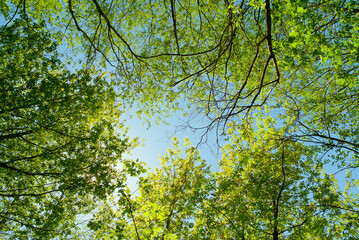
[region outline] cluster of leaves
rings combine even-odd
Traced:
[[[32,16],[50,21],[58,28],[68,31],[68,43],[74,45],[79,44],[90,62],[96,61],[104,63],[115,68],[121,95],[128,104],[142,107],[139,112],[150,115],[162,110],[179,108],[178,99],[184,98],[200,112],[210,117],[212,124],[225,121],[223,127],[240,113],[248,114],[250,110],[263,107],[269,97],[284,96],[274,91],[279,82],[281,86],[299,84],[299,86],[285,87],[286,90],[305,87],[307,79],[322,78],[329,80],[333,76],[335,84],[347,85],[350,81],[350,87],[356,86],[358,50],[358,19],[359,6],[357,1],[320,0],[306,1],[268,0],[264,1],[250,0],[235,1],[193,0],[148,1],[138,0],[129,2],[116,0],[106,1],[91,0],[81,1],[41,1],[35,3],[15,0],[7,5],[3,3],[2,12],[9,17],[20,8],[28,11]]]
[[[185,157],[181,157],[182,149],[174,138],[174,148],[169,150],[161,159],[162,167],[140,179],[138,195],[132,198],[130,194],[125,195],[121,194],[103,209],[101,213],[96,215],[89,226],[94,232],[94,236],[100,239],[178,239],[354,239],[358,236],[356,230],[358,226],[358,205],[357,198],[347,192],[342,193],[337,187],[334,176],[324,171],[324,165],[316,147],[310,147],[284,137],[286,133],[285,128],[275,129],[269,121],[258,126],[257,130],[231,125],[230,137],[223,149],[223,154],[218,171],[212,171],[199,156],[199,152],[186,141]]]
[[[102,214],[97,214],[88,226],[92,229],[96,231],[96,238],[107,238],[112,239],[117,237],[121,239],[177,239],[179,235],[184,236],[189,236],[193,227],[193,220],[200,205],[209,191],[211,181],[208,176],[210,172],[209,168],[199,156],[198,150],[189,144],[187,139],[185,143],[185,157],[181,158],[182,150],[177,139],[174,139],[174,148],[168,150],[167,154],[160,158],[162,167],[150,173],[145,177],[140,177],[138,197],[132,198],[130,192],[121,192],[115,202],[103,208]]]
[[[94,207],[93,202],[97,199],[104,199],[125,181],[125,171],[135,174],[138,163],[124,162],[125,167],[121,171],[116,168],[123,153],[134,145],[125,135],[120,133],[121,126],[119,122],[120,114],[115,92],[109,81],[93,69],[84,68],[73,73],[65,69],[56,52],[57,45],[46,30],[43,23],[37,24],[24,14],[11,24],[2,28],[0,35],[0,90],[0,153],[1,157],[0,168],[0,225],[1,233],[17,239],[36,238],[44,239],[56,236],[66,237],[72,235],[72,229],[76,229],[76,218],[78,214],[88,214]]]

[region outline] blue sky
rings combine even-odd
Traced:
[[[144,145],[143,147],[139,147],[132,151],[134,158],[138,158],[147,164],[152,168],[156,167],[160,167],[160,162],[158,158],[164,154],[168,148],[172,148],[172,137],[178,137],[178,138],[182,144],[185,137],[189,138],[193,145],[197,145],[200,141],[201,131],[194,132],[189,129],[183,129],[184,122],[177,116],[174,116],[166,120],[168,124],[156,125],[153,120],[150,127],[145,126],[142,120],[140,120],[135,117],[128,120],[126,125],[129,127],[129,137],[138,137],[143,140]],[[207,161],[212,167],[216,168],[220,154],[220,153],[217,154],[216,136],[213,132],[208,135],[209,138],[207,144],[201,144],[197,146],[201,152],[201,157]]]
[[[129,129],[129,137],[133,138],[138,137],[143,143],[143,147],[139,146],[131,152],[131,155],[126,155],[130,158],[139,160],[146,163],[148,167],[152,169],[161,167],[161,163],[159,157],[163,156],[169,148],[172,148],[172,137],[177,137],[183,147],[183,140],[186,136],[191,142],[195,146],[199,143],[201,135],[199,131],[194,132],[189,129],[183,129],[184,123],[183,119],[177,115],[165,120],[169,124],[156,125],[154,119],[151,123],[151,127],[147,127],[142,120],[137,119],[135,115],[130,119],[131,112],[126,114],[126,124]],[[216,137],[214,133],[210,133],[208,136],[208,140],[206,144],[202,144],[198,145],[202,159],[206,160],[207,164],[212,166],[212,170],[218,170],[218,161],[221,155],[216,142]],[[137,178],[129,178],[128,183],[133,192],[136,190],[136,186]]]

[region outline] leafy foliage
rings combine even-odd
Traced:
[[[125,135],[120,134],[118,130],[122,128],[118,121],[121,113],[117,109],[116,94],[107,79],[100,75],[94,69],[83,69],[73,73],[64,69],[56,53],[57,46],[45,29],[44,25],[33,22],[25,14],[3,29],[0,35],[0,55],[3,56],[0,61],[1,90],[0,95],[0,153],[1,157],[0,168],[0,197],[1,201],[0,222],[1,233],[18,238],[44,239],[56,236],[66,237],[70,235],[72,229],[76,227],[76,215],[89,213],[93,208],[93,202],[97,199],[103,199],[115,189],[117,185],[125,180],[121,171],[116,168],[123,153],[133,145]],[[131,168],[137,169],[134,164]]]
[[[96,238],[113,238],[117,237],[120,239],[179,239],[179,236],[189,236],[194,225],[193,221],[200,205],[208,194],[210,189],[209,167],[205,163],[199,156],[199,152],[185,139],[185,157],[181,157],[182,150],[177,139],[174,139],[174,148],[168,150],[166,154],[160,158],[162,167],[149,174],[145,177],[141,177],[139,184],[138,195],[131,199],[131,194],[123,192],[119,195],[118,203],[111,207],[108,205],[101,214],[96,215],[89,225],[93,230],[97,230]]]
[[[276,130],[273,126],[273,122],[268,118],[265,124],[257,124],[257,131],[239,126],[233,126],[229,134],[230,142],[225,145],[223,157],[220,163],[221,169],[216,175],[217,187],[216,193],[210,201],[206,216],[198,227],[213,239],[310,239],[349,239],[354,236],[352,231],[337,231],[336,229],[350,225],[350,221],[339,222],[336,218],[338,212],[335,207],[345,209],[347,205],[342,201],[343,196],[338,190],[333,176],[326,174],[323,169],[324,165],[316,148],[303,145],[286,137],[286,127]]]
[[[102,1],[95,0],[75,1],[13,1],[0,2],[0,12],[7,22],[1,31],[1,90],[1,161],[2,232],[46,237],[71,235],[76,214],[89,212],[94,206],[86,199],[95,198],[101,206],[88,224],[90,238],[103,239],[280,239],[356,239],[358,223],[358,180],[352,172],[358,168],[359,140],[358,86],[359,4],[356,0],[342,1],[237,0]],[[199,151],[187,142],[184,158],[178,140],[162,159],[162,167],[140,178],[138,195],[132,195],[124,183],[125,174],[137,175],[145,171],[138,162],[122,160],[123,172],[115,168],[120,155],[133,144],[117,133],[122,127],[117,121],[119,117],[117,94],[126,108],[135,107],[140,116],[155,116],[162,120],[168,112],[188,107],[194,109],[196,115],[209,117],[206,133],[214,127],[226,136],[218,171],[211,172],[199,155]],[[19,12],[25,12],[34,19],[45,20],[52,24],[51,30],[64,31],[67,46],[77,47],[87,64],[105,67],[114,72],[117,91],[113,90],[109,81],[92,69],[87,68],[74,73],[64,70],[55,53],[56,46],[42,26],[17,20]],[[325,169],[330,163],[340,171],[347,170],[347,187],[339,192],[334,174],[326,173]],[[52,34],[59,40],[60,34]]]
[[[139,195],[131,199],[129,195],[123,196],[114,208],[107,206],[105,211],[97,215],[90,226],[93,230],[97,230],[97,238],[105,237],[124,239],[257,239],[304,239],[313,238],[350,239],[356,235],[352,217],[357,215],[355,198],[343,195],[336,187],[334,177],[323,172],[323,164],[313,148],[284,138],[284,129],[277,130],[269,126],[261,128],[256,132],[246,129],[244,133],[240,128],[233,126],[230,141],[226,146],[220,165],[221,171],[211,173],[200,158],[195,157],[193,147],[187,146],[185,159],[180,157],[181,150],[176,139],[173,147],[162,159],[162,167],[141,180],[139,186]],[[340,215],[341,221],[337,220]]]
[[[358,3],[354,1],[289,1],[285,0],[263,1],[252,0],[234,1],[191,0],[151,1],[136,0],[131,2],[114,0],[110,1],[89,0],[85,1],[71,0],[67,2],[51,1],[41,1],[35,4],[27,1],[16,1],[3,7],[3,15],[9,16],[20,8],[26,9],[32,16],[50,21],[60,29],[66,29],[69,37],[67,41],[74,45],[80,44],[89,62],[99,61],[115,68],[122,96],[129,105],[142,106],[138,111],[147,115],[159,114],[163,110],[179,108],[178,99],[185,99],[199,111],[211,118],[210,126],[218,122],[223,122],[224,129],[230,121],[241,113],[248,114],[250,110],[262,108],[269,99],[280,99],[284,95],[275,91],[277,86],[285,86],[285,90],[305,88],[309,81],[319,78],[341,85],[347,83],[351,87],[356,87],[358,51]]]
[[[194,148],[186,144],[186,158],[181,158],[181,150],[175,138],[174,149],[169,149],[167,154],[161,158],[162,167],[140,179],[138,195],[132,198],[130,194],[122,194],[118,202],[108,206],[92,220],[89,226],[97,233],[96,238],[145,239],[353,239],[357,236],[355,219],[358,213],[357,209],[358,203],[356,198],[338,190],[334,176],[324,172],[324,165],[316,147],[309,147],[285,137],[287,133],[285,128],[275,129],[269,119],[265,124],[259,125],[257,131],[239,126],[231,126],[230,139],[224,148],[223,156],[220,162],[221,169],[216,172],[210,172]]]

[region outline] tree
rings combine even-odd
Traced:
[[[121,113],[117,108],[119,103],[110,81],[93,69],[85,68],[73,73],[65,69],[56,52],[57,45],[46,30],[43,22],[38,24],[24,14],[12,23],[1,28],[0,37],[0,78],[0,153],[1,157],[0,168],[0,230],[2,235],[7,235],[11,238],[47,239],[57,236],[64,238],[71,235],[71,231],[76,228],[76,218],[78,214],[87,214],[92,210],[97,199],[103,199],[125,180],[126,169],[135,175],[136,164],[131,165],[130,161],[121,160],[122,154],[130,149],[133,145],[125,135],[118,131],[123,128],[119,122]],[[117,169],[118,164],[123,165],[123,170]]]
[[[358,103],[354,100],[358,95],[358,54],[357,50],[358,42],[358,23],[357,19],[358,7],[357,1],[342,2],[338,1],[320,2],[314,3],[308,3],[309,7],[301,9],[300,13],[293,11],[289,20],[296,27],[292,29],[287,42],[283,42],[283,47],[289,50],[285,54],[285,65],[287,69],[286,81],[282,81],[276,90],[270,109],[279,109],[282,114],[281,119],[291,125],[292,139],[312,144],[317,144],[323,146],[323,153],[335,150],[337,154],[332,154],[326,160],[337,164],[339,168],[355,168],[359,165],[356,160],[358,155],[358,134],[359,128],[357,124],[358,120]],[[298,11],[301,6],[297,6]]]
[[[210,198],[204,215],[196,227],[212,239],[349,239],[356,238],[355,227],[349,216],[358,214],[357,203],[353,205],[345,203],[348,199],[337,189],[334,176],[326,173],[320,152],[317,147],[305,146],[286,137],[288,128],[275,129],[273,120],[267,118],[265,123],[259,123],[256,130],[238,125],[230,129],[229,141],[224,147],[224,152],[220,163],[221,169],[215,176],[217,184],[216,193]],[[346,216],[340,221],[338,216]]]
[[[221,170],[211,173],[192,146],[187,145],[185,159],[180,156],[181,149],[176,141],[173,149],[169,149],[167,154],[161,158],[162,168],[156,170],[140,180],[138,195],[133,197],[129,194],[120,196],[120,200],[112,206],[108,205],[91,221],[90,227],[97,232],[96,238],[106,237],[124,239],[274,239],[356,239],[358,208],[357,198],[347,192],[342,193],[337,188],[334,176],[326,173],[317,147],[305,146],[286,137],[288,128],[275,129],[273,120],[268,118],[265,123],[257,124],[258,130],[240,125],[231,125],[229,139],[223,150],[223,156],[220,162]]]
[[[68,41],[80,43],[89,61],[99,60],[115,67],[122,91],[129,104],[142,104],[144,109],[139,111],[148,114],[155,113],[158,108],[167,109],[178,108],[177,99],[187,99],[200,112],[211,118],[210,126],[222,121],[224,129],[229,121],[240,114],[248,114],[251,109],[261,109],[269,100],[284,97],[275,90],[278,85],[297,84],[305,86],[305,79],[296,78],[292,72],[306,73],[311,79],[324,73],[323,78],[329,80],[332,74],[341,79],[348,77],[354,80],[357,75],[357,56],[358,36],[357,15],[359,7],[356,1],[319,0],[309,1],[266,0],[262,1],[250,0],[237,1],[189,0],[149,1],[139,0],[128,2],[114,0],[101,2],[96,0],[80,1],[72,0],[67,2],[41,1],[35,4],[27,1],[12,1],[13,5],[3,4],[2,13],[9,18],[21,7],[34,16],[51,21],[60,28],[66,28],[70,37]]]
[[[88,225],[91,229],[95,231],[94,238],[103,239],[101,238],[136,239],[180,239],[183,237],[190,238],[196,215],[200,205],[209,193],[211,180],[209,176],[210,169],[206,164],[199,156],[199,151],[190,145],[189,141],[185,139],[185,156],[182,158],[182,150],[178,140],[174,138],[173,148],[168,150],[166,154],[160,158],[163,167],[154,170],[144,177],[140,178],[138,193],[131,196],[130,192],[121,191],[116,201],[103,206],[102,211],[95,215]]]

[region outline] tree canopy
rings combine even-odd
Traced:
[[[1,157],[0,192],[1,203],[0,222],[1,233],[18,238],[38,238],[43,239],[57,235],[63,237],[71,235],[71,230],[76,228],[76,218],[78,214],[88,214],[93,208],[93,201],[104,198],[124,182],[125,166],[122,170],[116,169],[123,155],[133,144],[123,132],[119,119],[121,114],[117,108],[118,102],[115,92],[107,79],[91,68],[84,68],[73,73],[65,69],[56,52],[57,45],[46,30],[43,23],[37,24],[23,14],[10,25],[3,28],[0,35],[0,53],[2,57],[0,61],[1,90],[0,97],[0,116],[1,120],[0,131],[0,153]],[[128,165],[128,171],[136,171],[136,167],[123,161],[123,165]]]
[[[70,1],[64,2],[41,1],[34,3],[23,1],[14,1],[11,10],[3,10],[9,17],[18,8],[27,10],[31,15],[49,20],[60,29],[66,29],[70,42],[80,44],[89,61],[99,61],[115,67],[121,91],[129,103],[140,104],[148,115],[162,105],[173,108],[178,107],[178,99],[183,97],[196,106],[201,113],[207,114],[214,123],[222,120],[226,121],[233,116],[264,106],[270,96],[282,95],[275,91],[278,84],[299,84],[298,88],[306,86],[306,80],[316,78],[330,78],[336,75],[336,83],[344,83],[343,79],[352,86],[356,85],[357,69],[358,26],[357,15],[359,7],[357,1],[245,1],[202,1],[184,0],[156,1],[100,1],[96,0],[80,1]]]
[[[285,0],[192,0],[144,1],[94,0],[40,1],[10,0],[0,2],[0,13],[4,24],[0,29],[0,80],[1,92],[0,115],[1,193],[0,231],[4,236],[36,238],[81,237],[76,223],[81,214],[87,214],[87,238],[108,239],[248,239],[356,239],[358,223],[358,191],[359,121],[358,51],[359,43],[359,2],[355,0],[344,1],[332,0],[291,1]],[[122,159],[122,155],[137,144],[126,137],[126,131],[120,120],[122,112],[129,109],[137,112],[138,116],[163,120],[173,111],[182,111],[184,117],[190,113],[207,118],[202,134],[215,129],[221,154],[217,169],[208,166],[198,150],[186,140],[184,150],[176,138],[173,147],[161,159],[162,167],[139,177],[146,169],[137,161]],[[133,195],[125,183],[127,175],[139,176],[138,192]],[[73,56],[58,56],[59,44],[72,49]],[[345,183],[337,185],[336,172],[346,171]],[[66,62],[72,58],[80,70],[67,70]],[[329,165],[336,170],[329,173]]]
[[[185,157],[180,156],[182,151],[177,139],[174,139],[174,147],[161,157],[162,167],[140,179],[138,196],[131,198],[128,194],[105,206],[100,214],[96,215],[89,226],[95,233],[96,238],[102,239],[119,237],[121,239],[317,239],[356,239],[358,199],[338,189],[334,176],[325,172],[323,160],[315,147],[310,147],[283,137],[285,133],[285,128],[276,129],[268,123],[262,123],[257,131],[239,126],[231,126],[230,138],[224,146],[219,171],[211,171],[204,161],[200,158],[197,150],[186,141]]]

